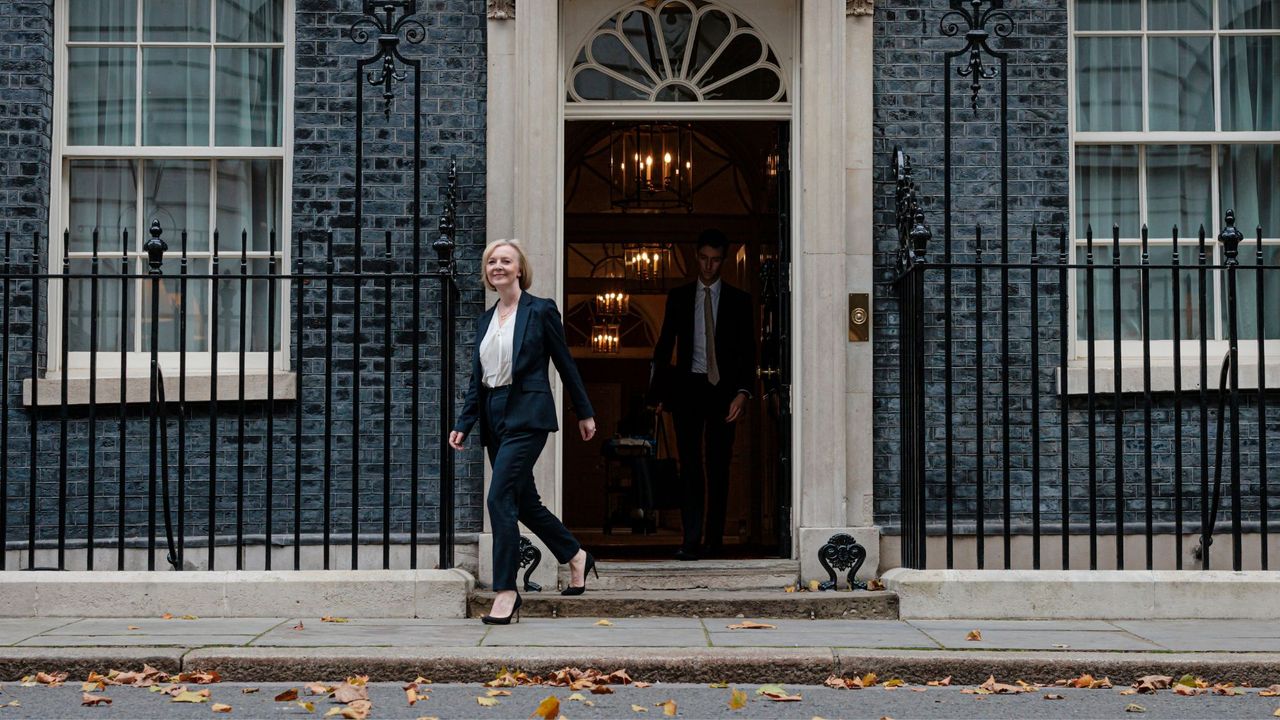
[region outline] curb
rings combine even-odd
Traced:
[[[300,681],[366,674],[374,681],[403,681],[420,675],[436,682],[480,682],[493,678],[503,667],[544,675],[567,666],[609,671],[625,667],[634,679],[655,682],[709,683],[714,682],[819,684],[831,674],[846,676],[873,672],[882,679],[899,678],[914,685],[951,676],[955,684],[979,684],[992,675],[1004,682],[1048,683],[1085,674],[1111,678],[1116,685],[1127,684],[1147,674],[1194,675],[1213,681],[1266,686],[1280,681],[1280,653],[1149,653],[1030,651],[932,651],[843,648],[631,648],[612,650],[591,647],[325,648],[212,647],[193,650],[138,648],[9,648],[0,653],[0,672],[16,678],[37,668],[104,672],[111,667],[137,668],[145,661],[162,670],[217,670],[225,680],[243,682]]]

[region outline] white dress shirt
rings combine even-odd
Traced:
[[[480,347],[480,355],[483,377],[483,383],[486,387],[494,388],[512,384],[512,364],[514,329],[518,312],[518,306],[505,321],[500,321],[500,310],[496,307]]]
[[[694,313],[694,327],[691,366],[691,372],[705,375],[707,371],[704,311],[705,291],[706,286],[699,279],[695,284]],[[718,277],[715,282],[710,286],[712,306],[712,317],[718,319],[718,308],[722,283]]]

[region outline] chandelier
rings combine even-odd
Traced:
[[[592,324],[591,339],[591,352],[599,354],[615,354],[619,352],[620,346],[620,323],[612,321],[597,321]]]
[[[628,243],[623,246],[625,269],[625,276],[629,280],[647,283],[652,282],[660,282],[665,279],[671,261],[672,245],[664,243]]]
[[[630,297],[625,291],[617,290],[598,293],[595,298],[595,316],[619,318],[628,314]]]
[[[661,123],[613,125],[610,136],[610,166],[611,204],[623,210],[640,209],[683,209],[692,213],[692,194],[693,152],[692,131],[687,124]]]

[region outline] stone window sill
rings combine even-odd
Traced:
[[[1175,376],[1172,358],[1153,358],[1151,368],[1151,392],[1156,393],[1169,393],[1175,390]],[[1124,358],[1121,369],[1121,393],[1128,394],[1144,392],[1144,370],[1141,358]],[[1068,396],[1088,395],[1088,366],[1084,360],[1072,360],[1067,365]],[[1098,360],[1094,373],[1096,394],[1102,395],[1115,393],[1114,367],[1109,358]],[[1256,359],[1244,358],[1240,363],[1238,389],[1256,391],[1258,387],[1259,366]],[[1184,358],[1181,374],[1181,392],[1200,392],[1200,370],[1197,357],[1191,362]],[[1265,370],[1265,385],[1270,390],[1280,390],[1280,362],[1268,358]],[[1222,358],[1210,359],[1207,375],[1209,391],[1216,392],[1219,386]],[[1061,369],[1057,376],[1058,389],[1061,394]]]
[[[209,402],[213,385],[210,373],[186,375],[185,398],[188,403]],[[61,404],[63,378],[61,374],[51,373],[39,380],[38,386],[40,407],[57,406]],[[120,377],[100,374],[95,381],[96,403],[100,405],[117,405],[120,398]],[[125,378],[125,404],[144,404],[150,401],[150,385],[148,375],[130,375]],[[74,374],[66,378],[67,404],[73,406],[89,405],[91,378]],[[244,400],[259,401],[268,399],[268,374],[264,371],[250,371],[245,374]],[[272,391],[275,400],[286,401],[296,399],[296,374],[292,372],[275,372]],[[240,401],[239,375],[218,373],[216,386],[218,401]],[[165,400],[171,404],[179,399],[180,382],[178,376],[166,374],[163,381]],[[22,380],[22,403],[28,408],[31,404],[31,378]]]

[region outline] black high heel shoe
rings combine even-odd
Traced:
[[[580,587],[570,586],[561,591],[561,596],[576,596],[584,594],[585,590],[586,576],[589,573],[593,573],[598,580],[599,576],[595,560],[591,553],[587,552],[583,571],[584,579],[584,584]]]
[[[513,616],[518,624],[519,616],[522,603],[522,599],[518,592],[512,611],[508,616],[502,617],[497,617],[486,614],[481,617],[482,623],[489,625],[509,625]]]

